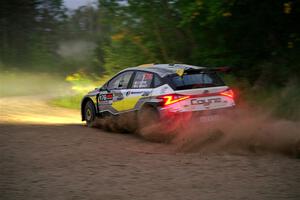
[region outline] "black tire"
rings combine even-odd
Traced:
[[[96,112],[95,107],[93,103],[94,102],[88,101],[85,106],[84,112],[86,123],[87,126],[90,127],[95,127],[96,125]]]
[[[169,135],[165,133],[163,123],[160,122],[160,117],[158,112],[155,108],[148,106],[144,106],[138,113],[138,120],[137,118],[138,124],[138,128],[137,130],[139,135],[140,135],[144,138],[150,141],[157,142],[166,142],[170,141],[170,135]]]
[[[148,106],[144,106],[138,113],[138,130],[142,130],[141,129],[150,127],[155,125],[159,123],[159,115],[155,108]]]

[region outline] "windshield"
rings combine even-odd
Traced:
[[[171,83],[173,86],[175,90],[193,89],[196,88],[213,87],[222,86],[225,84],[224,83],[220,77],[215,73],[195,73],[191,74],[186,74],[182,76],[178,76],[178,75],[172,77],[171,79]]]

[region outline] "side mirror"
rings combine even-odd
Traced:
[[[122,88],[124,83],[124,80],[121,80],[119,83],[118,88]]]

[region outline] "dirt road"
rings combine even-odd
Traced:
[[[85,127],[80,123],[79,112],[48,106],[45,98],[27,97],[1,98],[0,133],[0,199],[7,200],[14,199],[53,199],[57,200],[74,199],[93,199],[97,200],[118,199],[233,199],[300,199],[300,160],[277,154],[233,153],[218,152],[194,153],[181,153],[175,145],[152,143],[130,134],[109,133],[99,129],[90,129]]]

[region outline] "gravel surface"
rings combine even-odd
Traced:
[[[76,200],[89,199],[93,200],[124,199],[180,199],[273,199],[300,199],[300,160],[278,154],[232,153],[219,152],[193,153],[183,153],[179,151],[176,145],[153,143],[131,134],[109,133],[99,129],[86,128],[80,121],[79,113],[75,111],[51,107],[47,105],[45,99],[39,98],[25,97],[27,98],[1,98],[0,141],[0,199],[7,200],[33,200],[48,199],[63,200],[68,199]]]

